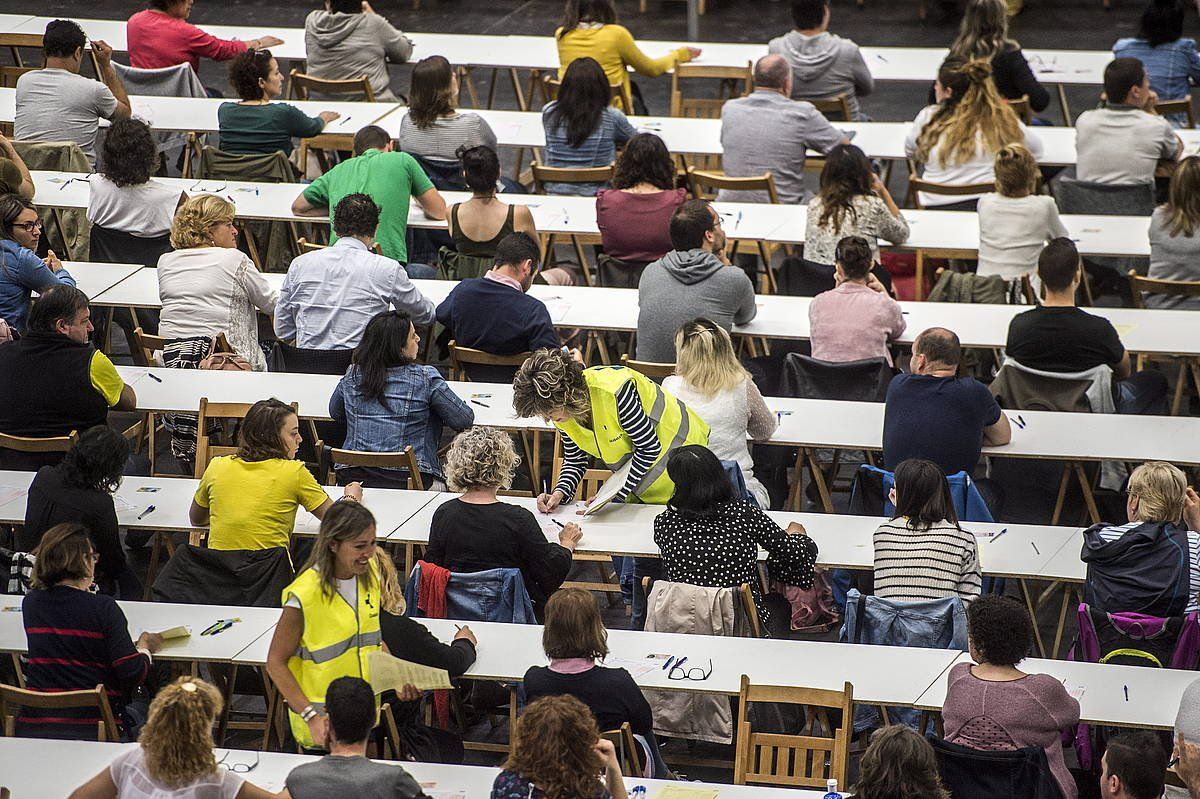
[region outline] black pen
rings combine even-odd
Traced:
[[[565,528],[565,525],[557,519],[551,518],[550,520],[561,528]]]
[[[487,403],[480,402],[474,399],[469,399],[470,402],[479,406],[487,408],[490,408],[490,405],[486,404]]]
[[[1024,428],[1027,424],[1022,415],[1018,415],[1017,418],[1018,419],[1020,423],[1022,428]]]
[[[152,373],[147,373],[147,376],[154,381],[159,383],[163,382],[161,378]]]

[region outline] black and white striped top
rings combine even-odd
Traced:
[[[880,526],[874,534],[874,594],[881,598],[902,601],[939,599],[956,596],[968,601],[980,596],[982,579],[975,536],[946,521],[939,522],[926,530],[911,529],[904,518],[897,518]]]
[[[662,450],[653,422],[645,413],[635,382],[631,380],[623,385],[616,395],[618,421],[624,434],[629,437],[632,447],[632,463],[626,484],[613,501],[623,502],[656,462]],[[563,449],[563,464],[555,490],[561,491],[566,502],[574,497],[580,481],[588,467],[590,456],[582,450],[564,433],[560,432]]]

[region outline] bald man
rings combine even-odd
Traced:
[[[748,96],[728,101],[723,107],[721,137],[724,173],[732,177],[747,177],[770,173],[773,177],[779,201],[786,204],[804,203],[812,196],[806,188],[803,174],[807,149],[824,154],[837,145],[849,142],[848,135],[835,128],[810,102],[790,99],[792,92],[792,69],[780,55],[766,55],[757,62],[754,69],[754,91]],[[723,201],[768,202],[766,192],[721,190],[717,199]]]

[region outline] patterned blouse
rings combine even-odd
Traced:
[[[495,779],[489,799],[545,799],[546,794],[526,778],[514,772],[504,769]],[[597,782],[597,792],[589,797],[574,797],[571,799],[612,799],[611,795],[604,786]]]

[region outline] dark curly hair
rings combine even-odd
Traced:
[[[232,60],[228,70],[229,83],[241,100],[247,101],[262,100],[263,90],[259,85],[259,79],[266,80],[270,74],[274,58],[269,50],[255,50],[247,49]]]
[[[335,206],[332,219],[334,232],[340,237],[366,236],[373,237],[379,224],[380,208],[369,195],[362,193],[355,193],[344,196]]]
[[[60,467],[65,484],[76,489],[99,491],[110,494],[114,493],[120,484],[124,468],[130,452],[129,442],[120,433],[106,425],[97,425],[86,430],[80,435],[72,448],[65,454]]]
[[[159,156],[157,146],[149,126],[141,120],[129,118],[114,121],[108,130],[102,146],[102,163],[99,172],[119,187],[140,185],[148,182],[158,166]]]
[[[1027,610],[1017,601],[997,595],[983,595],[968,606],[968,633],[973,647],[981,662],[998,666],[1016,666],[1030,653],[1033,637],[1032,624]]]
[[[246,462],[258,462],[277,458],[286,460],[288,456],[280,431],[287,416],[297,413],[292,407],[275,398],[255,402],[238,428],[237,439],[237,457]]]
[[[529,704],[520,718],[513,733],[510,754],[502,767],[537,785],[548,799],[597,799],[605,793],[597,777],[604,766],[594,747],[599,739],[599,731],[593,713],[578,699],[569,695],[543,696]]]
[[[651,133],[639,133],[629,139],[616,161],[612,186],[617,189],[627,189],[642,183],[648,183],[663,191],[674,189],[676,169],[668,149],[660,137]]]

